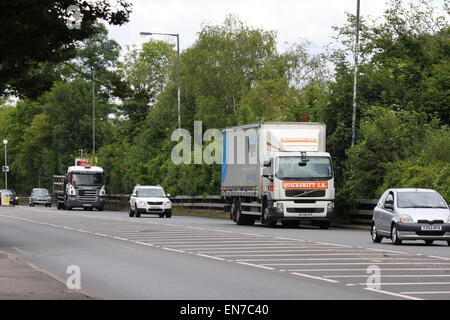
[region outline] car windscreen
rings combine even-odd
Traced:
[[[304,179],[313,180],[327,180],[332,178],[332,167],[330,158],[326,157],[309,157],[309,161],[303,163],[300,157],[294,157],[290,156],[288,157],[280,157],[278,160],[277,172],[276,177],[282,180],[306,180]]]
[[[33,195],[37,195],[41,196],[50,194],[49,193],[48,190],[44,189],[35,189],[37,190],[33,190],[32,193]]]
[[[445,202],[441,199],[437,193],[433,192],[398,192],[397,200],[397,204],[399,208],[448,208]]]
[[[164,197],[166,196],[163,189],[148,189],[144,188],[142,189],[138,189],[137,192],[137,196],[140,197]]]
[[[71,177],[71,184],[75,186],[98,186],[103,185],[103,181],[104,181],[102,173],[89,174],[77,173],[73,173]]]

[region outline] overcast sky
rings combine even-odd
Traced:
[[[228,14],[232,13],[236,15],[249,26],[266,30],[277,30],[279,48],[283,48],[283,42],[293,43],[303,39],[311,41],[317,49],[330,42],[333,34],[332,25],[342,26],[346,21],[345,12],[356,13],[356,0],[220,0],[129,0],[133,5],[133,11],[130,17],[130,22],[120,27],[109,27],[110,37],[123,46],[144,43],[146,38],[139,36],[140,31],[171,33],[180,33],[180,49],[185,49],[193,44],[204,22],[220,26]],[[361,0],[361,15],[381,16],[386,6],[386,0]],[[154,36],[155,39],[161,39],[175,43],[175,38]]]

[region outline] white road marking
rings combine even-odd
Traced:
[[[417,285],[417,286],[436,285],[449,285],[450,283],[450,282],[405,282],[407,283],[399,282],[382,282],[384,283],[379,283],[379,285],[384,286],[413,286]],[[363,282],[365,283],[359,283],[355,285],[363,286],[367,286],[367,283]]]
[[[412,300],[424,300],[422,299],[402,294],[395,293],[383,290],[376,289],[372,288],[363,288],[366,290],[371,291],[377,293],[384,294],[388,295],[402,298]]]
[[[352,268],[348,269],[292,269],[288,271],[310,272],[341,272],[358,271],[362,271],[366,272],[367,268]],[[389,268],[381,268],[381,272],[386,271],[447,271],[450,269],[446,268]]]
[[[217,257],[207,255],[201,254],[196,254],[194,255],[208,258],[218,260],[224,261],[225,259]]]
[[[220,255],[218,256],[227,257],[279,257],[298,256],[302,256],[306,257],[311,256],[361,256],[361,253],[295,253],[281,254],[278,250],[276,254],[251,254],[239,255],[235,254],[231,255]],[[371,257],[368,259],[377,259],[382,257]],[[398,258],[391,258],[394,259],[400,259]],[[401,258],[404,259],[408,259],[406,258]]]
[[[163,247],[160,249],[176,252],[181,253],[185,253],[185,251],[181,250],[172,249],[172,248]]]
[[[428,294],[432,295],[437,294],[450,294],[450,291],[417,291],[413,292],[400,292],[403,294],[420,295],[426,295]]]
[[[420,278],[439,277],[437,278],[446,277],[450,277],[450,275],[401,275],[383,275],[382,273],[381,278],[407,278],[411,277],[412,278]],[[325,275],[322,277],[329,278],[366,278],[368,277],[367,273],[366,275]]]
[[[321,277],[309,275],[295,272],[294,273],[290,273],[292,274],[303,277],[319,280],[328,282],[333,283],[339,283],[339,281],[330,279],[326,279]]]
[[[21,253],[29,256],[32,255],[32,254],[28,252],[17,247],[13,247],[13,249]]]
[[[250,259],[243,259],[239,261],[274,261],[272,260],[281,261],[336,261],[350,261],[369,260],[376,263],[384,263],[380,260],[403,260],[403,261],[407,260],[408,262],[407,264],[414,260],[420,261],[424,261],[424,259],[420,259],[400,258],[386,258],[372,257],[364,258],[366,257],[348,258],[343,257],[337,258],[328,257],[326,258],[284,258],[286,259],[280,258],[272,258]],[[330,265],[334,264],[335,263],[330,263]]]
[[[275,270],[275,269],[270,267],[259,265],[243,262],[236,262],[239,264],[255,267],[269,270]]]
[[[265,265],[269,265],[273,266],[282,265],[280,266],[289,265],[311,266],[322,265],[326,266],[335,265],[369,265],[373,264],[373,262],[369,262],[357,263],[345,262],[347,263],[304,263],[306,264],[300,263],[292,263],[270,264],[263,264]],[[382,262],[376,264],[381,265],[446,265],[450,265],[449,263],[427,262]]]
[[[428,256],[431,258],[439,259],[449,261],[450,259],[450,258],[437,256]]]

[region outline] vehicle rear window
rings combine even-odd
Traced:
[[[399,192],[397,198],[397,204],[399,208],[448,208],[446,204],[437,193],[433,192]]]

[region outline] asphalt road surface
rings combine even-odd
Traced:
[[[450,251],[446,242],[436,242],[430,247],[421,242],[406,242],[401,246],[393,246],[387,238],[380,244],[372,243],[368,231],[341,229],[320,230],[312,227],[288,228],[266,228],[260,225],[250,226],[238,226],[228,219],[190,216],[174,216],[170,219],[148,216],[129,218],[126,212],[59,211],[53,208],[17,206],[0,208],[0,250],[8,252],[43,269],[64,281],[71,275],[67,272],[68,266],[77,266],[81,272],[81,290],[95,298],[104,299],[163,299],[167,300],[248,299],[264,300],[345,299],[450,299]]]

